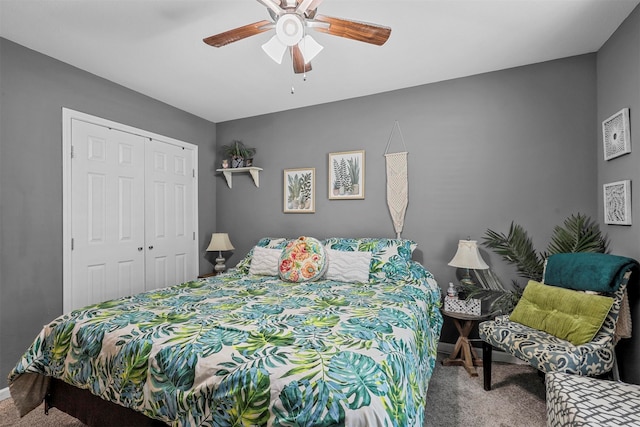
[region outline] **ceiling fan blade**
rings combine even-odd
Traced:
[[[312,67],[311,68],[311,63],[305,63],[304,57],[298,45],[295,45],[290,48],[293,61],[293,65],[294,73],[299,74],[311,71]]]
[[[210,36],[202,40],[207,44],[216,47],[221,47],[226,45],[251,36],[259,34],[273,28],[273,23],[267,20],[263,20],[227,31],[219,34]]]
[[[269,11],[274,13],[274,14],[278,16],[282,15],[285,11],[281,8],[281,1],[279,0],[256,0],[260,3],[269,9]]]
[[[296,9],[296,13],[301,14],[305,14],[308,12],[306,11],[311,11],[317,8],[320,3],[324,0],[302,0]]]
[[[387,41],[391,33],[391,28],[375,24],[354,21],[331,17],[323,15],[316,15],[313,20],[330,24],[328,28],[320,26],[314,28],[315,30],[329,34],[381,46]]]

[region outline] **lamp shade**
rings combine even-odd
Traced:
[[[480,255],[477,245],[477,241],[469,240],[459,240],[457,251],[452,260],[447,264],[450,266],[460,268],[464,268],[481,270],[490,268],[489,267]]]
[[[262,48],[276,63],[281,64],[285,53],[288,46],[280,41],[277,35],[274,35],[269,41],[262,45]]]
[[[317,42],[309,35],[306,35],[302,40],[302,41],[299,45],[301,51],[304,58],[305,63],[308,63],[312,61],[318,53],[323,50],[323,46],[322,46]]]
[[[209,245],[206,250],[209,251],[227,251],[235,249],[232,244],[227,233],[213,233]]]

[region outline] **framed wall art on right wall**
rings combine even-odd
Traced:
[[[631,210],[631,180],[624,180],[605,184],[603,185],[604,205],[604,220],[606,224],[621,225],[632,225]]]
[[[629,121],[629,108],[624,108],[602,122],[604,157],[607,161],[631,152],[631,139]]]

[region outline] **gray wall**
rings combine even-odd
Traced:
[[[195,144],[199,146],[199,223],[201,254],[200,271],[211,271],[213,265],[204,257],[204,250],[215,227],[215,180],[212,170],[214,166],[216,125],[98,77],[0,38],[0,324],[0,376],[5,377],[45,323],[62,313],[62,144],[61,140],[62,106]]]
[[[255,165],[265,168],[260,177],[260,188],[255,187],[248,176],[234,176],[233,189],[227,188],[222,176],[217,179],[217,227],[229,233],[236,250],[227,265],[235,265],[261,236],[374,237],[395,235],[386,204],[385,168],[383,154],[395,120],[399,121],[409,155],[409,202],[403,237],[415,240],[419,246],[415,258],[434,274],[442,288],[455,279],[455,270],[447,265],[456,251],[458,238],[481,239],[487,228],[507,233],[511,220],[519,223],[530,233],[538,250],[544,250],[554,227],[571,214],[580,212],[597,219],[596,182],[596,54],[590,54],[350,100],[218,124],[218,145],[237,139],[257,148]],[[356,201],[328,200],[327,152],[366,149],[366,199]],[[283,214],[283,168],[316,167],[316,214]],[[483,257],[508,285],[516,275],[495,255],[483,249]],[[447,319],[442,337],[443,342],[454,343],[457,335]],[[390,151],[402,151],[402,145],[396,134]]]
[[[639,173],[633,154],[605,163],[602,159],[600,121],[624,107],[631,107],[631,123],[640,123],[640,14],[637,8],[599,53],[565,59],[308,108],[223,123],[216,125],[0,38],[0,373],[6,374],[43,325],[62,311],[61,107],[67,107],[199,145],[199,178],[200,246],[203,251],[212,231],[228,231],[237,249],[227,264],[234,265],[261,236],[395,236],[385,202],[384,150],[395,119],[399,120],[409,154],[409,203],[403,236],[419,243],[415,257],[434,273],[443,288],[454,279],[454,270],[446,265],[455,252],[458,238],[481,239],[487,229],[506,232],[512,220],[528,229],[539,251],[547,244],[552,227],[572,213],[581,212],[602,221],[601,184],[620,179],[634,179]],[[366,149],[366,200],[328,201],[327,152]],[[248,175],[234,175],[234,189],[228,189],[223,178],[213,176],[216,138],[219,146],[237,138],[258,148],[255,164],[264,168],[257,189]],[[316,214],[283,214],[283,168],[316,167]],[[611,238],[613,252],[640,259],[637,228],[602,225]],[[637,366],[640,345],[635,337],[620,344],[623,379],[640,383]],[[494,253],[482,249],[483,256],[506,283],[516,276]],[[447,322],[442,341],[454,342],[455,332]],[[201,272],[211,271],[209,255],[201,254]],[[637,296],[632,300],[635,325],[640,311]],[[402,150],[397,133],[391,151]],[[635,196],[634,213],[640,208]]]
[[[597,81],[598,111],[597,128],[598,138],[595,150],[598,154],[598,175],[597,196],[599,217],[603,230],[610,236],[612,252],[631,257],[640,260],[640,195],[638,191],[640,183],[640,91],[640,7],[636,7],[634,11],[599,51],[597,59]],[[632,226],[604,225],[602,190],[602,184],[630,178],[632,182]],[[630,121],[632,141],[632,153],[605,162],[603,156],[601,122],[623,108],[630,108]],[[638,276],[630,290],[632,314],[632,321],[635,327],[633,338],[620,341],[617,349],[622,377],[628,381],[640,384],[640,370],[638,364],[640,360],[640,335],[637,331],[640,326],[640,301],[638,289]]]

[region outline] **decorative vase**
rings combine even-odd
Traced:
[[[243,158],[238,156],[234,156],[232,159],[231,164],[232,168],[239,168],[244,167],[244,160]]]
[[[228,159],[224,159],[223,161],[222,159],[222,168],[226,169],[229,168],[229,161]]]

